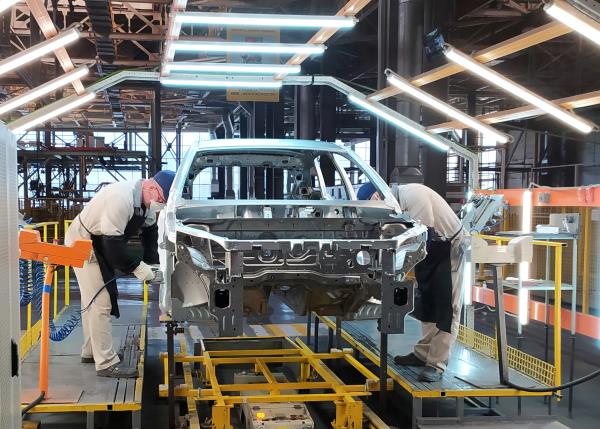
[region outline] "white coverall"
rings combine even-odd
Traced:
[[[127,224],[134,213],[134,190],[136,181],[115,183],[106,186],[96,194],[70,226],[65,236],[65,245],[71,245],[76,239],[91,239],[90,233],[94,235],[115,236],[123,235]],[[111,315],[111,300],[108,292],[105,288],[99,294],[88,310],[82,313],[82,323],[84,339],[81,353],[82,357],[93,357],[97,371],[108,368],[120,361],[113,345]],[[82,268],[74,268],[81,294],[81,308],[86,308],[93,297],[104,284],[100,268],[93,251],[91,257]]]
[[[451,246],[452,292],[452,308],[453,312],[451,333],[446,332],[438,329],[435,323],[421,322],[422,337],[414,347],[414,354],[428,365],[442,371],[445,370],[450,354],[451,349],[457,337],[462,306],[463,273],[465,261],[464,248],[470,236],[464,229],[453,240]],[[450,239],[462,228],[461,222],[448,204],[437,192],[426,186],[419,184],[407,184],[391,188],[402,210],[410,217],[433,229],[443,238]]]

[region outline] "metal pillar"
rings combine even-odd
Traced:
[[[423,0],[379,0],[378,31],[378,89],[388,86],[384,72],[385,68],[391,68],[407,79],[422,72]],[[416,137],[395,129],[384,121],[378,119],[377,142],[377,169],[381,176],[387,180],[392,170],[399,166],[419,166],[419,156],[420,142]],[[418,122],[420,121],[420,110],[416,104],[394,98],[382,102],[407,117]]]
[[[175,134],[176,132],[175,139],[175,149],[176,167],[179,168],[181,161],[182,152],[182,148],[181,123],[176,126]]]
[[[337,135],[337,124],[336,120],[337,106],[337,91],[330,87],[326,86],[321,86],[319,95],[320,115],[320,137],[321,141],[335,142]],[[322,75],[335,75],[335,51],[331,49],[328,49],[323,56],[322,69]]]
[[[240,191],[239,198],[244,200],[248,198],[248,167],[240,167]],[[243,139],[249,138],[249,126],[250,118],[242,114],[239,119],[240,123],[240,138]]]
[[[295,88],[295,137],[298,139],[314,140],[316,137],[315,110],[315,98],[312,86],[299,86]]]
[[[267,110],[267,137],[276,139],[285,137],[285,130],[284,123],[285,119],[283,109],[283,102],[281,102],[269,104]],[[272,198],[279,199],[283,199],[283,170],[280,168],[275,168],[271,170],[272,174],[272,178],[269,178],[269,173],[267,176],[267,183],[271,185],[267,189],[267,191],[271,190]]]
[[[388,47],[394,50],[394,55],[389,59],[394,60],[392,67],[402,76],[408,78],[420,74],[423,70],[422,63],[423,41],[424,29],[423,25],[424,9],[424,0],[401,0],[397,2],[392,2],[392,9],[390,13],[391,24],[395,24],[398,30],[397,45]],[[389,152],[389,159],[394,162],[394,166],[419,166],[419,149],[422,143],[419,139],[409,134],[396,131],[395,150]],[[416,103],[399,101],[395,99],[397,103],[396,111],[417,122],[420,122],[420,108]]]
[[[153,176],[162,169],[162,134],[161,111],[161,85],[157,82],[154,86],[154,99],[151,108],[151,125],[150,136],[149,159],[149,169],[150,176]]]
[[[168,377],[168,419],[169,429],[175,429],[176,425],[175,388],[175,355],[174,338],[176,334],[183,333],[183,328],[179,328],[177,321],[166,322],[167,344]]]
[[[425,144],[421,149],[421,163],[424,180],[424,184],[433,189],[445,198],[447,190],[447,153]],[[445,24],[450,22],[452,18],[452,2],[442,2],[434,0],[425,0],[424,7],[424,35],[437,28],[449,28]],[[431,94],[443,100],[448,99],[448,79],[442,79],[428,86],[427,91]],[[446,121],[446,116],[438,113],[432,109],[422,109],[423,125],[427,126]],[[441,56],[433,59],[423,58],[424,70],[430,70],[442,65],[445,61]]]
[[[254,138],[266,138],[266,118],[267,114],[266,103],[261,103],[255,102],[253,105],[252,129]],[[266,195],[265,192],[265,169],[261,167],[254,167],[254,183],[255,187],[254,192],[255,199],[264,199]]]

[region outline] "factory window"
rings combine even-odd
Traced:
[[[345,182],[340,172],[339,166],[330,155],[321,155],[315,159],[315,165],[318,171],[319,176],[323,178],[324,185],[324,189],[320,189],[322,193],[323,191],[327,192],[327,196],[333,199],[346,200],[350,200]]]
[[[327,153],[309,153],[307,158],[304,153],[290,154],[289,152],[268,154],[263,152],[238,154],[199,154],[190,173],[190,180],[182,193],[184,198],[196,200],[229,199],[306,200],[349,200],[353,198],[349,185],[355,188],[368,181],[363,171],[342,155]]]

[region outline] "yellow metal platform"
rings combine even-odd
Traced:
[[[92,429],[94,413],[98,411],[111,412],[128,411],[132,413],[132,429],[140,429],[140,412],[142,405],[142,396],[146,334],[146,306],[139,302],[120,303],[121,319],[113,319],[113,336],[115,347],[119,347],[124,352],[124,360],[131,366],[137,366],[140,376],[134,379],[116,379],[97,377],[94,364],[83,364],[79,361],[82,342],[82,329],[80,324],[65,341],[55,343],[51,341],[49,368],[49,382],[50,398],[32,409],[29,413],[87,413],[87,426]],[[31,348],[22,362],[22,388],[24,396],[36,391],[38,378],[39,344]],[[53,391],[58,393],[54,397],[63,397],[56,401],[52,401]],[[62,317],[68,317],[70,311],[66,311]],[[57,325],[62,324],[59,317]]]

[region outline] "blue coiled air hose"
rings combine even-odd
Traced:
[[[116,276],[104,284],[95,294],[88,305],[82,309],[75,309],[68,319],[61,325],[57,327],[51,317],[50,320],[50,340],[57,342],[62,341],[68,337],[78,325],[81,320],[82,313],[88,310],[102,290],[111,282],[120,276]],[[33,302],[37,312],[41,315],[42,309],[42,297],[44,285],[45,268],[42,263],[35,261],[31,261],[32,265],[31,270],[32,275],[30,279],[31,285],[29,295],[21,293],[21,296],[29,299],[29,302]],[[28,269],[28,261],[19,261],[24,263],[25,269]],[[67,288],[69,285],[65,285]]]

